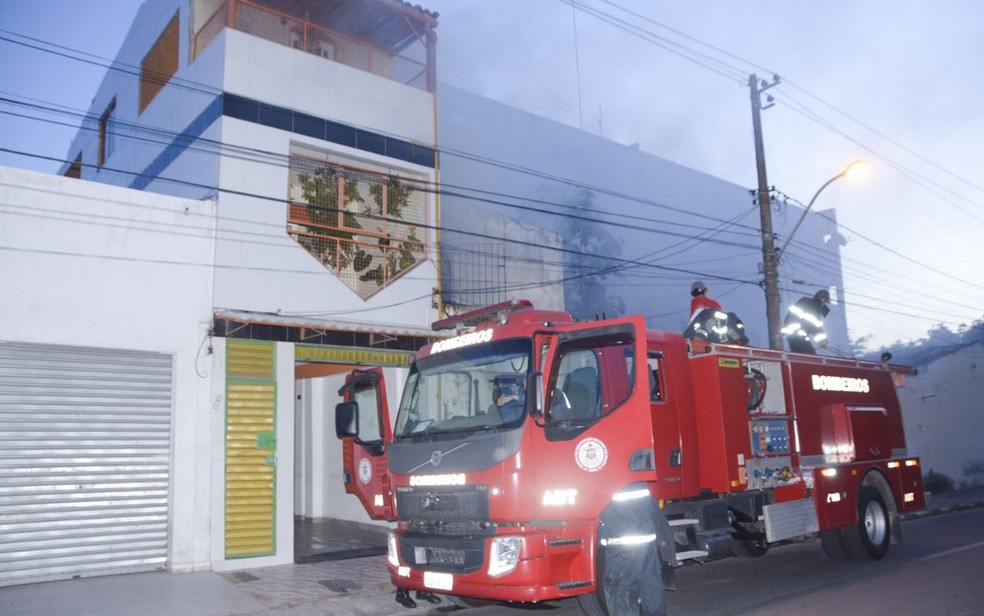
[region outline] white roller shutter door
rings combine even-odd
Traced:
[[[0,586],[92,575],[160,569],[166,565],[172,400],[172,356],[154,353],[0,342]]]

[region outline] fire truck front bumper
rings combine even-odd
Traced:
[[[594,524],[568,524],[553,526],[525,526],[501,527],[488,536],[442,536],[391,530],[388,542],[387,563],[394,586],[403,588],[494,600],[536,602],[569,597],[595,590],[594,561],[597,538]]]

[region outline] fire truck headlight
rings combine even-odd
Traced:
[[[504,575],[514,570],[518,563],[522,542],[521,537],[515,536],[508,536],[504,537],[496,537],[492,539],[489,562],[488,574],[493,577]]]
[[[388,532],[387,549],[387,561],[394,567],[398,567],[400,566],[397,540],[395,532]]]

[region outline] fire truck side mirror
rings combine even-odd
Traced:
[[[350,437],[357,437],[358,433],[358,403],[353,401],[351,402],[343,402],[336,405],[335,414],[335,420],[336,434],[339,439]]]

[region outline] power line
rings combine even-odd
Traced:
[[[606,2],[606,3],[611,5],[614,6],[616,6],[614,4],[610,2]],[[571,3],[572,7],[574,3],[573,2],[569,2],[570,5]],[[581,4],[583,4],[582,2]],[[656,23],[655,21],[654,23]],[[694,40],[696,40],[695,38]],[[685,55],[684,57],[686,57]],[[734,68],[733,66],[732,68]],[[63,162],[65,162],[64,160]],[[624,25],[624,24],[623,23],[623,25]],[[623,27],[623,29],[624,29],[624,28]],[[678,55],[679,55],[679,54],[678,53]],[[688,57],[688,59],[689,59],[689,58]],[[736,68],[736,70],[737,70],[737,69]]]

